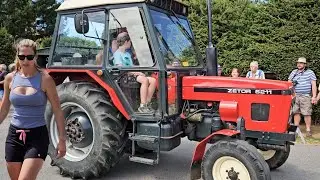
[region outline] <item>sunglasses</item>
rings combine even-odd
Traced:
[[[25,60],[26,57],[28,61],[30,61],[34,59],[35,55],[18,55],[18,58],[21,60]]]

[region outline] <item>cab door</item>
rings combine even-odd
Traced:
[[[159,81],[157,81],[159,73],[159,66],[156,59],[155,53],[152,47],[151,33],[149,32],[144,12],[142,6],[128,7],[123,7],[119,6],[119,8],[109,9],[109,20],[107,30],[107,36],[108,40],[104,52],[107,55],[102,55],[106,69],[114,81],[123,98],[128,111],[134,114],[158,114],[161,110],[159,104],[161,91],[159,87]],[[144,108],[147,103],[148,111]]]

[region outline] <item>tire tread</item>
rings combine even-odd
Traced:
[[[54,163],[62,170],[63,168],[63,173],[68,175],[72,177],[82,178],[86,179],[90,177],[99,177],[100,175],[105,173],[119,161],[122,155],[124,139],[125,139],[126,120],[122,117],[118,111],[113,105],[110,99],[110,97],[95,85],[91,83],[87,82],[73,82],[71,81],[57,86],[58,94],[71,94],[74,96],[85,98],[87,103],[89,103],[96,115],[98,122],[102,128],[100,136],[96,138],[102,138],[102,144],[100,152],[96,154],[96,158],[87,160],[91,162],[91,166],[84,168],[75,170],[71,167],[66,167],[56,159],[52,158]],[[115,141],[116,143],[111,144],[110,141]],[[51,157],[55,154],[51,151]]]

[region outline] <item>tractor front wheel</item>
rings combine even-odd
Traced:
[[[221,140],[212,145],[207,151],[204,156],[202,164],[202,176],[204,180],[271,180],[270,170],[267,164],[264,160],[261,154],[259,154],[255,147],[242,140]]]
[[[67,151],[65,157],[57,159],[55,150],[59,141],[57,125],[50,103],[46,111],[46,117],[50,140],[49,151],[48,153],[52,160],[51,164],[59,167],[61,175],[67,175],[73,178],[81,178],[85,179],[91,177],[98,177],[106,172],[118,162],[123,152],[127,137],[125,133],[126,125],[126,121],[111,102],[107,94],[93,84],[86,82],[69,82],[61,84],[57,87],[58,95],[60,99],[61,107],[65,116],[65,127],[67,135],[67,143],[66,141]]]
[[[290,147],[288,144],[286,147],[286,150],[268,150],[264,151],[262,150],[258,150],[263,156],[265,160],[269,166],[271,170],[277,169],[278,168],[284,164],[288,158],[290,153]]]

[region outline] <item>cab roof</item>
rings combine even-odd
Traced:
[[[159,5],[159,3],[162,5],[166,4],[167,5],[171,3],[178,4],[185,6],[188,6],[182,2],[182,0],[139,0],[65,0],[59,7],[56,11],[60,11],[74,9],[85,8],[89,8],[99,6],[109,5],[118,4],[141,3],[139,2],[154,2]]]
[[[88,8],[92,7],[106,5],[119,4],[134,3],[145,2],[148,0],[65,0],[60,6],[57,10],[58,11],[73,9],[84,8]]]

